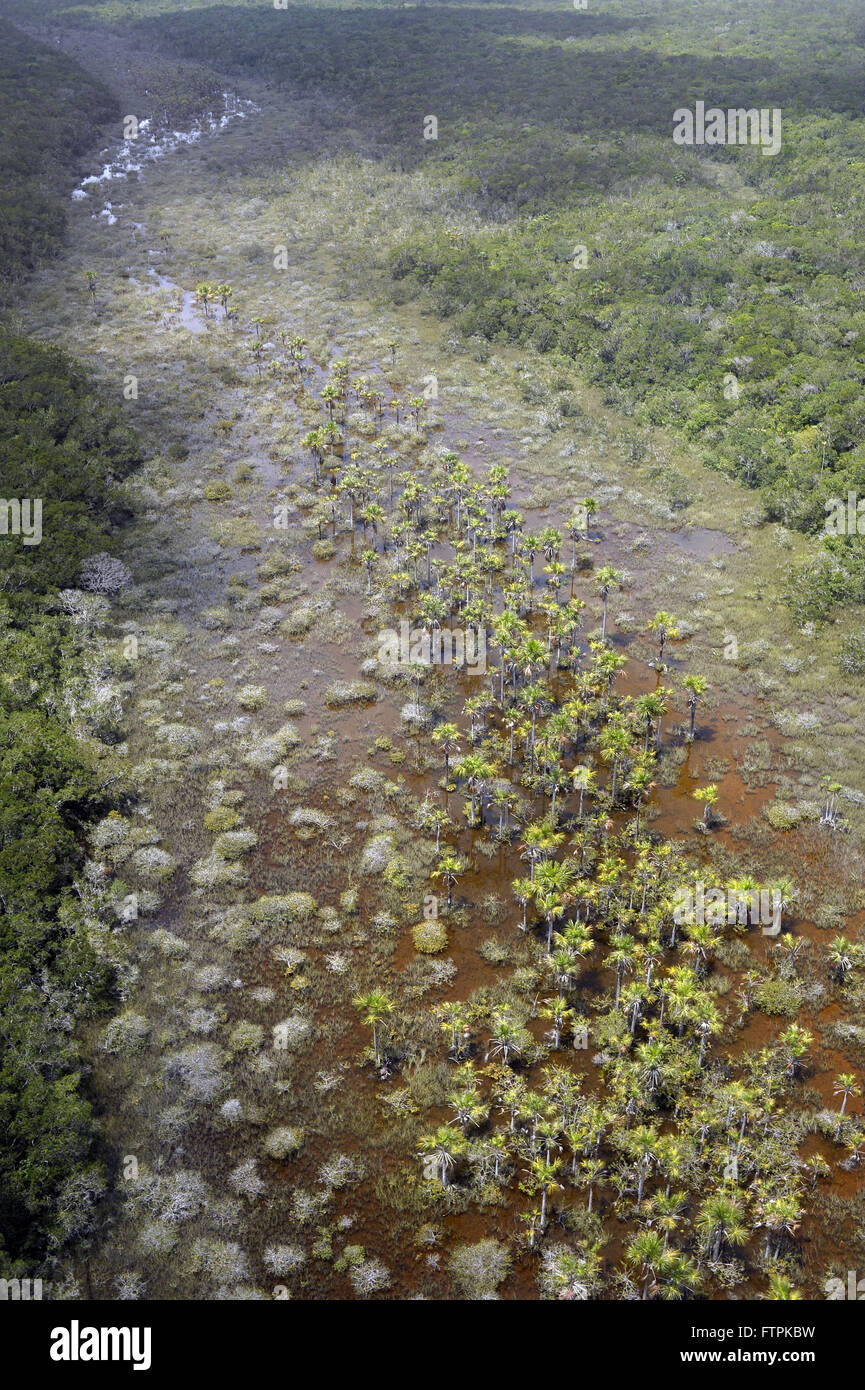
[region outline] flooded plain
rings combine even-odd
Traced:
[[[319,279],[323,266],[309,259],[276,289],[269,245],[242,254],[197,189],[217,159],[243,163],[248,132],[276,115],[261,93],[235,98],[185,132],[149,133],[142,155],[119,146],[76,192],[66,276],[38,281],[23,314],[118,387],[133,371],[140,394],[129,410],[151,445],[125,547],[135,578],[100,639],[110,646],[135,633],[140,653],[124,687],[126,740],[118,752],[134,791],[122,828],[94,848],[118,890],[139,895],[139,916],[125,928],[132,966],[123,1008],[128,1031],[94,1029],[92,1086],[115,1179],[114,1232],[77,1264],[76,1274],[93,1297],[114,1297],[120,1281],[147,1297],[364,1297],[491,1296],[483,1277],[468,1283],[456,1252],[492,1240],[508,1253],[510,1272],[493,1285],[504,1299],[540,1297],[541,1243],[586,1242],[585,1189],[550,1181],[548,1226],[526,1225],[527,1199],[514,1157],[502,1183],[487,1176],[508,1117],[492,1104],[475,1137],[478,1179],[438,1183],[422,1160],[421,1139],[452,1121],[452,1074],[468,1060],[485,1087],[497,1009],[518,1009],[528,1038],[513,1071],[528,1094],[540,1093],[553,1070],[570,1073],[589,1106],[609,1095],[614,1031],[585,1048],[547,1046],[544,923],[529,909],[527,930],[512,885],[526,876],[526,828],[549,815],[551,798],[498,766],[514,792],[467,818],[465,777],[446,778],[432,728],[453,722],[462,754],[508,748],[494,673],[474,676],[443,669],[385,678],[375,664],[380,632],[409,613],[404,579],[371,591],[373,571],[400,574],[339,481],[350,464],[378,458],[378,498],[392,528],[413,477],[431,497],[443,454],[458,454],[477,488],[502,461],[524,533],[561,530],[561,561],[569,558],[568,515],[584,493],[535,467],[496,413],[443,394],[416,410],[428,347],[406,327],[406,347],[388,356],[393,322],[371,324]],[[602,499],[557,597],[585,603],[573,672],[552,668],[547,712],[564,704],[600,633],[599,568],[612,565],[621,579],[609,601],[609,651],[627,659],[607,691],[618,709],[669,688],[651,789],[639,806],[649,844],[674,845],[692,874],[796,880],[784,927],[807,945],[791,976],[778,971],[778,941],[754,928],[720,948],[704,973],[720,1015],[709,1045],[718,1088],[741,1082],[794,1016],[814,1037],[795,1086],[786,1089],[778,1146],[829,1166],[806,1193],[782,1266],[811,1297],[828,1271],[856,1266],[863,1175],[818,1117],[838,1107],[834,1078],[860,1065],[862,1041],[842,1028],[862,1003],[831,983],[825,948],[834,932],[859,940],[861,871],[845,836],[820,823],[820,789],[801,783],[772,707],[724,669],[725,625],[695,620],[743,551],[736,537],[710,527],[629,516]],[[616,1145],[604,1151],[593,1199],[599,1270],[594,1297],[639,1297],[641,1281],[616,1280],[637,1224],[631,1190],[614,1184]],[[765,1229],[755,1216],[735,1274],[716,1265],[702,1274],[700,1296],[751,1298],[766,1288]],[[594,831],[635,862],[634,806],[609,797],[610,766],[590,751],[599,797]],[[617,974],[598,949],[574,983],[572,1006],[589,1020],[609,1013]],[[326,390],[341,359],[357,397],[337,406],[340,441],[317,465],[303,439],[334,417]],[[378,1058],[354,999],[379,988],[391,995],[399,1024]],[[442,522],[451,539],[428,538],[403,567],[450,569],[462,546],[452,504]],[[541,553],[519,612],[540,647],[548,646]],[[441,952],[418,952],[414,933],[431,894],[447,939]],[[474,1010],[471,1047],[448,1058],[447,1005]],[[430,809],[461,867],[446,909]],[[238,314],[202,304],[196,287],[206,277],[232,282]],[[743,1004],[749,974],[780,981],[772,1009]],[[659,608],[679,617],[660,666],[649,623]],[[562,790],[558,828],[578,837],[584,827],[573,789]],[[706,672],[692,742],[684,677]],[[508,539],[491,544],[490,586],[508,576]],[[82,313],[81,267],[96,272],[96,310]],[[707,830],[694,791],[715,787],[716,813]],[[820,884],[829,882],[845,910],[820,913]],[[663,1135],[676,1130],[673,1106],[655,1118]],[[305,339],[296,370],[285,345],[293,337]],[[362,410],[360,390],[378,391],[378,408]],[[567,771],[581,756],[572,739],[564,744]],[[137,1177],[123,1179],[125,1155],[135,1156]],[[372,682],[370,693],[344,694],[354,682]]]

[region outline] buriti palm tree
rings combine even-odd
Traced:
[[[450,851],[447,851],[441,855],[437,866],[432,871],[432,876],[440,879],[446,884],[447,900],[448,909],[452,906],[452,892],[459,875],[464,871],[465,865],[462,859]]]
[[[587,538],[589,520],[597,511],[597,503],[594,499],[586,498],[581,506],[569,520],[566,527],[567,533],[572,542],[571,567],[572,575],[577,570],[577,541],[581,538]]]
[[[828,776],[823,778],[821,782],[826,794],[826,798],[821,815],[821,824],[830,825],[834,830],[838,824],[838,813],[837,798],[842,789],[842,785]]]
[[[460,1127],[465,1135],[472,1128],[480,1128],[484,1123],[488,1115],[488,1109],[482,1102],[476,1089],[470,1088],[459,1092],[455,1092],[449,1099],[449,1103],[454,1110],[454,1120]]]
[[[554,1050],[559,1050],[562,1037],[568,1031],[573,1017],[573,1011],[564,997],[556,996],[545,1004],[540,1011],[541,1017],[551,1020],[552,1028],[548,1036],[552,1036]]]
[[[670,1236],[675,1233],[681,1223],[688,1198],[684,1191],[654,1193],[649,1203],[650,1213],[647,1219],[663,1233],[665,1251],[667,1248]]]
[[[447,722],[436,726],[431,736],[433,741],[443,752],[445,763],[445,784],[449,783],[449,763],[450,753],[459,752],[459,745],[460,731],[454,723]]]
[[[684,680],[683,684],[688,691],[688,704],[690,719],[688,737],[689,742],[694,740],[695,734],[695,724],[699,698],[705,690],[707,685],[707,679],[698,675],[688,675]]]
[[[565,769],[559,761],[555,760],[549,766],[544,778],[545,789],[551,794],[550,816],[551,824],[555,827],[557,823],[557,800],[559,793],[563,793],[569,785],[569,778]]]
[[[441,1126],[433,1134],[420,1138],[420,1156],[432,1155],[439,1172],[442,1186],[447,1186],[449,1173],[455,1168],[459,1159],[466,1151],[465,1139],[458,1131],[449,1126]]]
[[[619,571],[609,565],[605,565],[598,570],[595,576],[595,580],[599,588],[603,604],[602,633],[602,641],[606,640],[608,608],[608,597],[612,588],[619,585],[622,577]]]
[[[216,297],[217,291],[216,287],[208,282],[202,281],[196,286],[195,295],[197,299],[203,307],[205,318],[209,317],[209,305],[212,299]]]
[[[435,805],[429,794],[428,794],[419,808],[417,815],[417,822],[420,827],[428,831],[434,831],[436,836],[436,855],[440,854],[440,842],[442,830],[452,827],[451,818],[445,810]]]
[[[362,1013],[364,1023],[373,1029],[373,1047],[375,1063],[377,1067],[380,1062],[378,1029],[381,1022],[393,1012],[394,1006],[391,1000],[383,991],[376,989],[364,995],[357,996],[353,1001],[356,1008]]]
[[[658,1132],[652,1125],[641,1125],[622,1136],[622,1143],[626,1153],[635,1161],[637,1181],[637,1201],[636,1210],[639,1215],[641,1209],[645,1183],[651,1169],[657,1160]]]
[[[649,630],[656,634],[659,642],[659,648],[657,661],[659,666],[662,664],[667,640],[679,638],[678,620],[665,611],[659,611],[649,623]]]
[[[854,1073],[838,1073],[833,1084],[833,1094],[842,1096],[842,1101],[839,1113],[839,1121],[836,1138],[840,1138],[847,1102],[851,1095],[861,1095],[861,1087]]]
[[[665,996],[667,1001],[671,1020],[677,1025],[680,1034],[684,1031],[685,1025],[696,1017],[695,1010],[701,994],[698,981],[693,971],[687,967],[675,966],[670,969],[665,978]]]
[[[528,860],[530,864],[530,880],[534,883],[537,864],[551,856],[564,838],[562,834],[554,830],[547,820],[532,822],[526,829],[521,857]]]
[[[831,942],[828,949],[829,960],[831,970],[839,981],[844,981],[848,973],[852,970],[859,951],[858,947],[853,946],[843,935],[836,935]]]
[[[523,1031],[504,1015],[498,1014],[494,1021],[492,1034],[488,1051],[488,1055],[501,1060],[505,1065],[509,1065],[512,1060],[520,1057],[522,1053],[523,1041]]]
[[[807,1030],[793,1023],[780,1035],[778,1041],[783,1050],[786,1057],[786,1069],[789,1075],[794,1076],[798,1075],[801,1067],[802,1060],[806,1055],[813,1041],[813,1035]]]
[[[633,706],[638,719],[644,726],[644,752],[648,753],[653,729],[657,725],[655,740],[656,749],[660,745],[661,720],[668,707],[662,691],[655,691],[640,695]]]
[[[698,1061],[698,1067],[702,1067],[703,1063],[705,1048],[710,1037],[721,1030],[722,1022],[720,1013],[710,999],[704,997],[696,1003],[695,1010],[696,1016],[695,1029],[700,1041]]]
[[[367,595],[371,594],[372,577],[373,571],[379,559],[377,552],[373,549],[364,549],[361,556],[361,561],[367,571]]]
[[[693,960],[695,971],[698,977],[707,973],[709,963],[720,942],[720,938],[711,925],[706,921],[690,923],[685,929],[687,934],[682,949],[684,954]]]
[[[511,888],[514,896],[523,909],[523,915],[521,927],[523,931],[527,931],[527,906],[534,894],[534,886],[530,878],[519,878],[512,881]]]
[[[780,932],[784,910],[790,907],[797,896],[797,888],[789,877],[783,876],[773,880],[770,885],[773,907],[773,921],[770,935],[777,936]]]
[[[541,1195],[540,1222],[540,1229],[543,1234],[546,1228],[548,1196],[551,1190],[562,1185],[557,1181],[558,1169],[557,1165],[541,1158],[536,1158],[531,1161],[529,1189],[533,1191],[540,1191]]]
[[[626,934],[618,934],[611,938],[611,948],[605,960],[606,965],[614,968],[616,972],[616,992],[614,1008],[618,1009],[620,1000],[622,983],[625,973],[634,970],[635,966],[636,944],[633,938]]]
[[[623,989],[621,1001],[625,1016],[628,1021],[631,1035],[635,1035],[637,1025],[643,1015],[644,1010],[650,1004],[653,997],[653,993],[643,980],[635,980]]]
[[[695,1223],[696,1228],[706,1241],[705,1251],[708,1259],[717,1262],[725,1245],[732,1247],[743,1245],[748,1238],[749,1231],[743,1216],[741,1199],[726,1193],[716,1192],[705,1198],[698,1210]]]
[[[322,430],[319,428],[308,431],[301,442],[302,447],[312,454],[314,466],[314,481],[318,483],[318,474],[327,446]]]
[[[704,808],[703,819],[703,824],[707,829],[711,825],[713,817],[713,809],[719,798],[717,784],[710,784],[703,788],[699,788],[692,793],[694,798],[703,804]]]
[[[652,1230],[642,1230],[628,1245],[626,1255],[627,1261],[641,1271],[642,1277],[641,1300],[647,1300],[650,1284],[656,1280],[658,1272],[667,1261],[667,1247],[659,1232]]]
[[[595,788],[595,773],[590,767],[579,765],[572,769],[571,778],[574,789],[579,792],[578,819],[582,820],[584,798],[586,794],[593,795]]]
[[[802,1212],[799,1202],[793,1193],[784,1193],[765,1199],[761,1205],[760,1214],[760,1224],[767,1229],[767,1252],[773,1260],[778,1260],[785,1238],[792,1239],[796,1234],[801,1224]],[[771,1251],[771,1237],[773,1233],[776,1237],[775,1251]]]
[[[800,956],[806,951],[807,943],[806,938],[794,936],[790,931],[782,934],[774,944],[775,948],[785,954],[787,967],[794,973]]]
[[[373,535],[373,550],[377,550],[378,531],[380,526],[383,526],[386,520],[386,514],[380,504],[374,501],[369,501],[360,515],[365,527],[370,525]]]
[[[591,1214],[593,1207],[594,1188],[605,1172],[605,1167],[602,1161],[596,1158],[587,1158],[580,1161],[580,1182],[587,1187],[588,1193],[587,1211]]]
[[[631,739],[625,723],[609,721],[600,738],[599,747],[602,758],[611,764],[612,768],[610,790],[610,801],[615,806],[617,795],[619,770],[631,751]]]
[[[547,948],[550,952],[552,945],[552,924],[562,916],[569,902],[574,878],[574,870],[568,862],[549,859],[541,862],[538,866],[534,880],[535,897],[539,910],[548,923]]]
[[[666,1069],[667,1045],[658,1038],[642,1043],[637,1047],[635,1055],[639,1066],[639,1074],[650,1095],[663,1088]]]
[[[477,823],[476,808],[479,802],[480,817],[483,821],[486,788],[496,775],[496,767],[478,754],[471,753],[464,756],[458,767],[458,774],[465,778],[470,792],[470,824],[473,828]]]
[[[333,382],[329,382],[322,388],[321,395],[321,399],[325,401],[328,411],[329,418],[333,420],[334,409],[339,400],[341,400],[342,393],[337,385]]]
[[[436,1006],[436,1012],[441,1022],[441,1027],[450,1037],[451,1042],[450,1053],[455,1059],[459,1059],[462,1051],[462,1042],[470,1037],[469,1014],[465,1004],[460,1001],[448,1001]]]

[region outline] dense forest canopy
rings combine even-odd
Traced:
[[[0,285],[18,280],[44,259],[57,254],[65,227],[65,206],[61,189],[78,157],[91,147],[104,124],[118,113],[116,100],[106,87],[65,56],[32,39],[0,17],[0,49],[4,55],[0,67]]]
[[[116,487],[140,461],[140,448],[117,407],[107,406],[86,375],[61,352],[1,328],[0,333],[0,488],[4,501],[41,509],[41,537],[32,545],[11,531],[0,539],[0,968],[0,1248],[5,1274],[28,1273],[73,1236],[84,1231],[105,1178],[95,1154],[96,1128],[83,1080],[78,1028],[92,1013],[109,1007],[116,989],[112,946],[94,936],[74,884],[84,859],[83,838],[92,819],[113,805],[98,764],[98,735],[106,732],[94,710],[82,723],[71,708],[70,693],[86,685],[86,641],[60,594],[79,585],[82,561],[113,544],[112,533],[128,513]],[[77,64],[2,21],[0,32],[0,293],[62,248],[66,204],[76,162],[118,110],[116,99]]]

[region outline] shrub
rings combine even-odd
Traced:
[[[109,595],[116,594],[130,583],[132,577],[129,568],[120,560],[104,552],[100,552],[85,559],[81,565],[80,580],[82,589],[93,593]]]
[[[268,702],[268,693],[266,687],[255,685],[245,685],[237,692],[235,697],[238,704],[245,710],[255,711],[264,707]]]
[[[366,874],[374,874],[381,873],[394,853],[396,848],[394,836],[389,831],[374,836],[365,847],[361,859],[360,872]]]
[[[218,835],[213,845],[213,853],[217,855],[222,859],[231,861],[252,850],[258,843],[258,838],[256,833],[248,827],[238,830],[227,831]]]
[[[449,1260],[449,1268],[452,1276],[467,1299],[493,1299],[497,1297],[496,1290],[510,1270],[510,1257],[506,1248],[495,1239],[485,1239],[473,1244],[463,1244],[456,1247]]]
[[[247,1020],[241,1020],[234,1026],[229,1036],[229,1045],[234,1053],[238,1054],[259,1051],[264,1041],[264,1030],[262,1026]]]
[[[148,846],[137,851],[133,854],[131,862],[136,872],[145,877],[159,882],[166,880],[172,876],[176,869],[176,862],[170,854],[153,846]]]
[[[102,1034],[101,1045],[103,1050],[113,1055],[131,1056],[144,1050],[150,1033],[150,1024],[143,1015],[128,1012],[119,1015],[110,1022]]]
[[[759,984],[753,996],[757,1006],[767,1014],[796,1017],[802,1001],[802,987],[798,981],[772,977]]]
[[[353,1264],[349,1272],[349,1277],[355,1292],[359,1297],[364,1297],[376,1292],[380,1292],[389,1288],[391,1284],[391,1277],[389,1272],[382,1262],[376,1258],[365,1258],[357,1264]]]
[[[265,1154],[269,1157],[276,1160],[284,1160],[295,1154],[302,1144],[304,1135],[301,1129],[289,1126],[280,1126],[270,1131],[266,1137],[263,1146]]]
[[[448,941],[447,929],[439,920],[425,920],[412,927],[412,937],[416,950],[424,954],[436,954],[442,951],[447,947]]]
[[[377,700],[377,689],[372,682],[361,680],[350,681],[341,680],[333,683],[326,690],[324,696],[325,704],[331,708],[338,708],[353,704],[368,703]]]
[[[219,805],[204,816],[204,826],[207,831],[218,833],[234,829],[241,821],[241,817],[237,811],[225,805]]]
[[[171,752],[178,754],[191,752],[198,748],[202,741],[202,734],[198,729],[180,724],[165,724],[156,729],[155,736],[159,741],[166,744]]]
[[[264,1192],[266,1185],[257,1172],[257,1162],[255,1158],[250,1158],[237,1166],[230,1174],[228,1180],[229,1184],[238,1195],[254,1200]]]
[[[189,1047],[178,1053],[169,1056],[164,1063],[167,1076],[178,1078],[194,1098],[204,1101],[214,1099],[226,1083],[223,1073],[224,1057],[222,1050],[212,1043],[201,1043]]]
[[[247,880],[247,876],[237,863],[230,862],[211,851],[208,855],[196,862],[190,871],[190,879],[195,886],[205,889],[214,889],[229,886],[241,887]]]
[[[280,1245],[266,1246],[263,1258],[263,1262],[266,1268],[275,1275],[286,1275],[299,1268],[306,1261],[306,1255],[302,1247],[295,1245]]]
[[[792,805],[778,801],[774,801],[764,808],[764,813],[771,826],[777,830],[789,830],[798,825],[802,819],[801,813]]]
[[[853,633],[843,639],[838,662],[839,667],[845,674],[854,675],[865,675],[865,632]]]
[[[285,635],[290,637],[301,636],[310,631],[315,619],[315,615],[312,609],[307,605],[300,605],[280,623],[280,629]]]
[[[298,732],[293,724],[287,723],[277,730],[274,734],[262,737],[248,748],[244,756],[244,763],[256,770],[270,772],[290,751],[299,746],[302,741]]]
[[[292,922],[305,921],[311,917],[317,905],[311,894],[302,891],[281,895],[263,895],[250,909],[253,918],[262,925],[276,927]]]
[[[206,500],[214,502],[219,502],[229,500],[233,495],[230,485],[224,481],[214,481],[206,485],[203,490],[203,495]]]

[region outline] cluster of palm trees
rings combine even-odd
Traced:
[[[233,288],[230,284],[221,282],[217,283],[202,281],[196,285],[195,294],[197,300],[201,305],[206,319],[210,316],[210,304],[219,304],[226,318],[232,318],[237,316],[239,312],[239,307],[233,303]]]
[[[699,879],[746,902],[760,887],[750,876],[722,882],[706,865],[699,840],[692,850],[662,840],[651,830],[651,800],[675,690],[665,684],[667,646],[681,636],[676,618],[661,610],[646,625],[657,644],[655,688],[634,695],[620,689],[626,660],[609,635],[609,597],[624,579],[612,565],[592,569],[585,530],[598,505],[589,497],[564,524],[531,532],[512,500],[506,468],[495,463],[479,478],[454,451],[442,449],[426,467],[404,465],[384,420],[411,422],[422,444],[423,398],[400,401],[378,378],[351,378],[347,362],[335,361],[319,394],[323,422],[305,435],[321,524],[363,534],[358,559],[367,572],[367,592],[432,637],[446,625],[470,632],[496,655],[482,676],[456,671],[450,688],[464,715],[429,722],[430,743],[444,775],[419,809],[419,822],[436,840],[433,880],[452,909],[476,837],[486,835],[527,866],[509,885],[518,909],[515,929],[535,937],[535,996],[530,1006],[450,1002],[436,1009],[453,1072],[449,1117],[420,1139],[420,1152],[444,1193],[493,1186],[519,1194],[526,1245],[535,1251],[581,1190],[589,1216],[614,1211],[632,1224],[622,1264],[612,1277],[633,1297],[682,1298],[762,1267],[770,1298],[795,1298],[796,1236],[803,1217],[806,1174],[815,1182],[830,1170],[820,1156],[803,1163],[790,1136],[789,1106],[806,1068],[811,1035],[794,1023],[770,1044],[731,1063],[711,1045],[752,1010],[765,972],[754,963],[723,1013],[713,969],[726,941],[745,938],[755,923],[739,910],[679,920],[673,908],[684,884]],[[354,1001],[373,1036],[371,1060],[387,1074],[400,1060],[398,1009],[378,986]],[[803,939],[779,930],[796,888],[788,879],[776,883],[771,950],[782,972],[795,973]],[[706,678],[688,673],[681,681],[688,719],[668,736],[692,744]],[[857,1154],[865,1139],[845,1111],[856,1082],[843,1074],[837,1139]],[[581,1278],[592,1288],[604,1279],[601,1229],[581,1250]],[[854,947],[839,935],[830,947],[828,967],[841,986],[860,960]],[[720,790],[710,783],[694,791],[710,831]],[[372,422],[353,445],[346,436],[352,408]],[[836,787],[829,787],[824,820],[834,823]],[[593,592],[597,627],[584,631]],[[451,813],[454,792],[465,798],[459,815]],[[428,672],[411,670],[418,691]],[[304,340],[292,340],[302,366]]]

